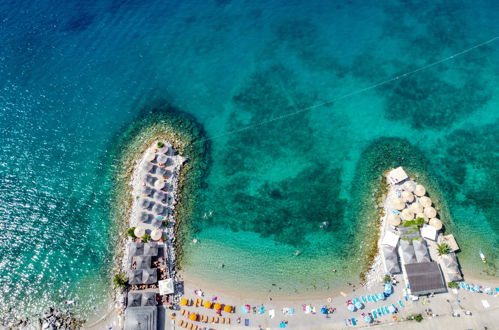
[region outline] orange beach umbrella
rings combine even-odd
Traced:
[[[180,302],[180,305],[185,306],[187,305],[188,301],[186,298],[182,298]]]
[[[193,313],[189,315],[189,319],[192,321],[196,321],[197,319],[197,314]]]
[[[221,310],[221,306],[222,307],[220,303],[215,303],[214,305],[214,309],[218,311],[219,310]]]
[[[209,301],[205,301],[204,303],[204,307],[208,309],[210,309],[212,307],[212,303]]]
[[[223,309],[225,311],[223,312],[230,313],[232,312],[232,306],[228,305],[225,305]]]

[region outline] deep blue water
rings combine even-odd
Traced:
[[[246,283],[265,293],[271,282],[303,289],[334,287],[339,281],[323,270],[331,267],[348,276],[357,273],[359,261],[351,261],[354,246],[363,240],[354,233],[362,224],[356,210],[373,205],[357,188],[362,177],[369,178],[365,164],[377,165],[387,159],[394,163],[413,165],[421,176],[432,178],[450,212],[441,216],[464,250],[460,257],[465,269],[474,267],[476,273],[496,275],[499,224],[498,195],[499,40],[400,79],[360,93],[355,93],[392,77],[432,63],[499,36],[498,1],[215,1],[115,1],[5,1],[0,4],[0,227],[0,315],[11,315],[24,305],[24,312],[36,312],[53,302],[76,298],[78,312],[86,316],[105,299],[109,280],[108,269],[112,264],[112,221],[108,214],[111,185],[109,148],[114,136],[137,115],[141,108],[162,99],[191,114],[204,126],[211,146],[212,163],[193,224],[201,244],[187,248],[185,271],[223,279],[227,284]],[[476,261],[478,245],[485,251],[491,263],[486,267]],[[386,146],[382,159],[368,151],[374,144]],[[307,108],[354,92],[352,96],[302,112]],[[332,224],[325,232],[318,226],[326,219]],[[203,221],[202,211],[213,211],[213,217]],[[302,250],[302,259],[291,257],[296,249]],[[227,265],[222,272],[217,265],[222,262]]]

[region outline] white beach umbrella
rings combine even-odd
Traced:
[[[407,202],[413,202],[414,200],[414,195],[411,193],[407,191],[403,191],[401,195],[402,195],[402,199],[406,201]]]
[[[419,203],[412,203],[409,207],[410,210],[415,213],[422,213],[424,209],[422,205]]]
[[[155,160],[156,156],[156,154],[150,151],[148,151],[145,156],[145,159],[149,162],[151,162]]]
[[[145,161],[142,166],[142,169],[147,172],[150,172],[152,169],[154,165],[151,163],[147,161]]]
[[[424,206],[422,207],[428,208],[426,207],[431,207],[432,203],[432,201],[429,197],[425,196],[423,196],[419,198],[420,203]]]
[[[389,224],[395,226],[399,226],[401,222],[400,216],[397,215],[393,213],[389,213],[387,216],[387,220]]]
[[[169,148],[165,143],[163,146],[163,147],[157,149],[158,154],[159,153],[166,154],[168,152]]]
[[[424,196],[426,194],[426,190],[424,186],[422,185],[416,185],[414,192],[415,195],[420,196]]]
[[[155,182],[154,187],[157,189],[163,189],[165,187],[166,183],[166,181],[162,179],[159,179]]]
[[[168,158],[165,154],[158,154],[157,158],[157,162],[160,164],[162,164],[166,163],[166,162]]]
[[[430,219],[435,217],[437,213],[435,209],[432,207],[428,207],[424,208],[424,213],[429,219],[430,217]]]
[[[405,203],[403,199],[399,198],[394,198],[392,201],[392,207],[398,210],[401,210],[405,208]]]
[[[414,213],[410,210],[406,208],[401,213],[401,218],[404,220],[410,220],[414,219]]]
[[[144,228],[142,227],[136,227],[134,231],[134,235],[137,237],[141,237],[145,235],[145,233],[146,233]]]
[[[429,221],[428,217],[421,212],[422,213],[417,213],[415,217],[416,218],[423,218],[425,222],[426,223],[430,222]]]
[[[440,220],[437,218],[431,218],[429,222],[429,225],[433,227],[438,230],[442,229],[442,225],[443,227],[441,220]]]
[[[157,228],[155,228],[151,233],[151,238],[156,241],[160,239],[163,235],[163,231],[161,229]]]
[[[416,184],[412,181],[406,181],[402,186],[403,189],[407,191],[412,193],[413,192],[414,192]]]

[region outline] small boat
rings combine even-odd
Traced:
[[[479,253],[480,257],[483,262],[483,263],[487,263],[487,262],[486,258],[482,250],[480,250]]]

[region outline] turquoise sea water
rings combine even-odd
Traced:
[[[334,287],[357,274],[362,260],[357,251],[364,238],[355,232],[364,225],[357,210],[374,204],[361,182],[379,175],[368,171],[380,164],[406,164],[433,183],[433,191],[441,197],[450,213],[441,215],[449,231],[454,233],[463,250],[459,257],[465,269],[475,268],[473,272],[497,276],[499,217],[498,203],[499,39],[447,61],[389,83],[292,116],[286,115],[349,94],[447,57],[499,35],[498,1],[223,1],[108,1],[91,2],[11,1],[0,3],[0,284],[0,319],[19,313],[35,313],[50,304],[76,298],[76,312],[88,316],[107,298],[108,270],[112,265],[112,238],[113,219],[109,219],[108,201],[112,185],[109,167],[112,138],[146,106],[161,99],[194,116],[205,129],[211,152],[210,166],[192,225],[200,244],[187,246],[183,267],[187,273],[256,292],[307,293]],[[487,267],[480,263],[477,254],[480,247],[491,261]],[[320,229],[321,221],[329,221],[328,229]],[[203,213],[213,211],[213,216],[203,220]],[[333,277],[330,268],[339,269]]]

